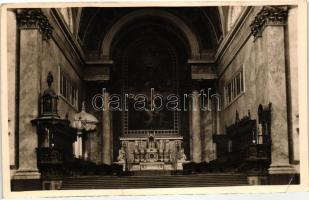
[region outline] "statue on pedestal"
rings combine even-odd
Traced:
[[[140,147],[139,141],[136,140],[135,142],[134,153],[134,162],[138,163],[140,160],[140,152],[139,145]]]
[[[178,161],[182,162],[187,160],[187,158],[184,152],[184,150],[182,147],[181,150],[180,149],[179,154]]]
[[[148,139],[148,148],[155,148],[155,138],[152,136],[151,135]]]
[[[122,145],[121,148],[119,150],[117,160],[119,162],[125,162],[125,151]]]
[[[162,139],[160,141],[159,139],[158,145],[159,155],[159,159],[160,161],[164,161],[164,156],[163,158],[164,150],[164,143]]]

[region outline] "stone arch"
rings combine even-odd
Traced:
[[[111,60],[110,53],[112,43],[114,38],[119,31],[128,23],[138,18],[146,16],[154,16],[163,18],[171,22],[182,31],[186,38],[190,47],[191,56],[190,54],[191,59],[196,59],[200,58],[200,49],[199,44],[197,38],[188,25],[185,24],[181,19],[174,15],[168,12],[160,10],[150,9],[142,9],[144,10],[139,10],[128,14],[122,17],[114,24],[106,35],[102,43],[101,48],[101,56],[102,56],[104,60]]]

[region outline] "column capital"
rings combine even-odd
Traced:
[[[18,22],[19,29],[38,29],[41,33],[43,37],[43,40],[48,40],[52,37],[53,28],[49,22],[48,18],[45,16],[41,9],[37,8],[33,8],[27,9],[29,8],[25,9],[17,9],[16,13]]]
[[[262,10],[259,12],[250,25],[251,30],[251,34],[256,38],[257,37],[261,37],[261,35],[265,27],[269,25],[284,25],[286,24],[286,20],[288,16],[288,7],[286,6],[263,6]]]

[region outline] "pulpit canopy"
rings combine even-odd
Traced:
[[[72,122],[71,126],[79,131],[94,131],[98,122],[97,118],[91,114],[86,112],[85,109],[85,102],[82,103],[82,108],[81,112],[80,112],[76,114],[75,115]]]

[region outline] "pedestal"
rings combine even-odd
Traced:
[[[12,180],[11,183],[11,190],[14,191],[20,191],[37,190],[41,190],[42,188],[41,179],[40,181],[41,174],[36,170],[34,171],[30,169],[18,169],[14,175]]]

